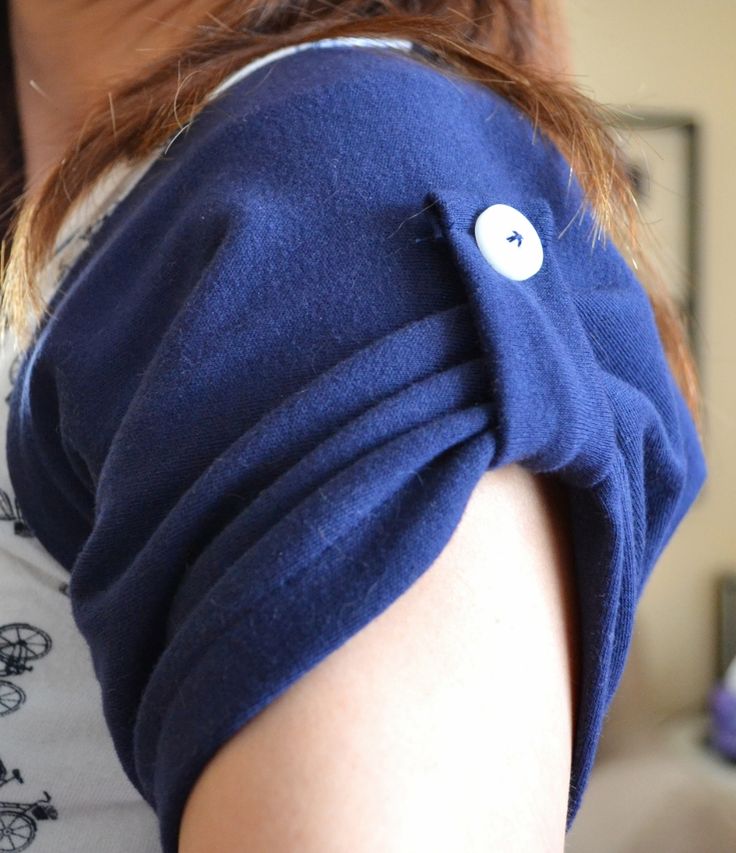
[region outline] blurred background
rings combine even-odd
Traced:
[[[728,719],[716,716],[714,690],[736,689],[736,666],[727,668],[736,655],[736,331],[736,208],[736,2],[732,0],[565,0],[575,81],[600,101],[621,111],[644,211],[675,293],[689,315],[704,393],[704,441],[710,479],[652,573],[640,603],[632,645],[620,687],[609,712],[592,775],[577,819],[567,838],[565,853],[735,853],[736,841],[736,701],[731,711],[732,732],[726,731]]]

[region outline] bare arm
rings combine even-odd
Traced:
[[[515,464],[482,476],[449,543],[432,566],[382,614],[295,683],[227,742],[209,763],[189,796],[181,824],[180,853],[405,853],[412,851],[562,853],[564,840],[578,667],[577,609],[567,520],[558,488]]]

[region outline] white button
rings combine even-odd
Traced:
[[[494,204],[484,210],[476,219],[474,232],[476,241],[481,252],[490,265],[500,274],[512,280],[523,281],[536,274],[542,266],[544,252],[539,235],[529,220],[519,210],[504,204]]]

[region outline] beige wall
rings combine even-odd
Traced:
[[[630,658],[604,734],[601,753],[625,733],[625,724],[703,708],[707,691],[716,673],[715,575],[725,565],[736,567],[736,292],[736,2],[728,0],[566,0],[576,82],[602,102],[618,106],[688,112],[702,123],[702,272],[700,304],[700,324],[703,355],[706,430],[705,445],[710,472],[706,487],[658,563],[642,597]]]

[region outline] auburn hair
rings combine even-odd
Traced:
[[[164,145],[205,107],[208,93],[242,65],[278,48],[321,38],[357,36],[405,38],[429,50],[425,60],[442,71],[476,81],[499,93],[529,117],[565,157],[585,193],[596,223],[594,238],[611,238],[646,288],[666,357],[696,424],[701,429],[699,383],[683,320],[653,263],[641,250],[642,224],[628,173],[612,130],[614,113],[580,91],[566,76],[567,39],[556,0],[455,0],[452,9],[442,0],[215,0],[179,46],[138,72],[135,79],[121,79],[89,111],[76,139],[38,187],[23,193],[23,162],[14,93],[7,8],[0,12],[0,271],[0,323],[3,335],[9,328],[22,345],[29,344],[34,326],[46,310],[36,278],[49,257],[64,216],[90,185],[120,161],[137,162]]]

